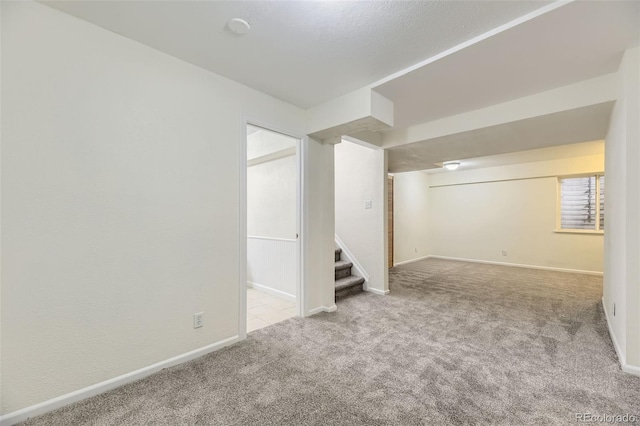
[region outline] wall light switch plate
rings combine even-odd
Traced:
[[[372,207],[372,201],[370,200],[366,200],[365,203],[365,209],[371,209]]]
[[[193,329],[203,327],[203,312],[199,312],[201,313],[195,313],[193,316]]]

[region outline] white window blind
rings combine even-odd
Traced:
[[[594,175],[593,176],[561,178],[560,183],[561,198],[560,205],[560,229],[586,230],[604,230],[604,176]]]
[[[604,176],[599,176],[599,194],[600,198],[599,205],[599,229],[604,230],[604,218],[605,210],[604,206],[605,183]]]

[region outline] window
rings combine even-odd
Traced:
[[[601,232],[604,230],[604,216],[605,212],[604,199],[605,179],[603,175],[592,175],[587,176],[559,178],[560,199],[559,206],[559,231],[566,231],[588,232],[592,231]]]

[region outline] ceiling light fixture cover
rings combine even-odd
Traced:
[[[447,162],[442,165],[446,168],[446,169],[451,171],[455,170],[460,166],[460,162]]]
[[[247,34],[250,30],[250,26],[248,22],[242,19],[238,18],[234,18],[228,21],[227,25],[230,31],[238,35],[243,35]]]

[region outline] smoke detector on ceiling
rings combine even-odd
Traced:
[[[239,35],[244,35],[250,32],[250,26],[248,22],[242,19],[238,18],[234,18],[229,20],[227,24],[228,29],[233,33]]]

